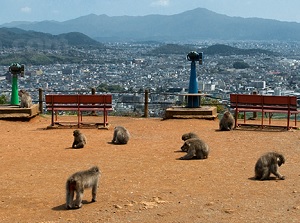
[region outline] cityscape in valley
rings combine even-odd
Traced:
[[[169,106],[185,104],[184,99],[180,94],[188,92],[191,64],[186,57],[190,51],[203,52],[203,65],[197,64],[196,69],[199,91],[208,95],[222,104],[227,105],[230,93],[252,94],[253,92],[266,95],[294,95],[300,98],[300,42],[293,40],[227,40],[188,39],[172,41],[140,41],[136,40],[128,41],[108,41],[101,43],[80,33],[60,34],[59,38],[69,38],[62,43],[56,42],[55,36],[38,32],[32,32],[13,29],[1,28],[0,39],[1,43],[0,54],[0,94],[5,96],[9,102],[11,87],[11,75],[8,70],[11,63],[25,63],[25,76],[18,78],[18,88],[27,90],[32,95],[33,101],[38,102],[38,89],[42,88],[45,93],[90,93],[92,88],[95,88],[97,93],[112,93],[115,112],[130,112],[143,113],[144,91],[149,90],[150,116],[162,116],[165,108]],[[25,39],[13,39],[16,33],[20,33]]]
[[[143,93],[147,88],[150,92],[150,99],[153,104],[163,104],[167,106],[178,103],[181,99],[179,93],[187,92],[189,83],[190,71],[190,62],[186,58],[186,54],[162,54],[154,55],[150,53],[161,45],[156,43],[111,43],[105,52],[93,51],[84,53],[97,62],[90,64],[79,63],[75,64],[25,65],[25,76],[18,79],[19,89],[25,89],[33,94],[33,100],[38,102],[38,89],[42,88],[45,92],[91,92],[91,89],[100,86],[118,86],[117,92],[112,89],[110,93],[114,93],[115,104],[121,109],[138,109],[138,104],[144,102]],[[203,65],[195,65],[198,79],[198,87],[200,91],[207,94],[225,104],[231,92],[249,94],[256,90],[258,94],[281,95],[295,95],[300,97],[300,55],[298,55],[300,45],[293,43],[272,43],[245,42],[241,43],[226,43],[241,48],[256,48],[267,49],[280,54],[272,56],[263,54],[247,55],[204,55]],[[1,93],[9,96],[11,88],[11,75],[8,71],[10,63],[6,66],[2,66],[0,75],[1,79],[0,84]],[[210,43],[194,44],[194,49],[200,51]],[[234,63],[241,61],[248,66],[245,68],[234,68]],[[96,93],[106,93],[102,90],[98,89]],[[153,115],[161,115],[154,111]],[[280,48],[285,51],[278,52]]]

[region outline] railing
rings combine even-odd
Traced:
[[[147,117],[163,117],[166,109],[173,106],[183,106],[186,102],[184,98],[180,97],[178,93],[171,93],[167,92],[165,93],[159,92],[159,93],[146,90],[145,91],[133,92],[108,92],[113,95],[113,105],[114,111],[109,114],[112,115],[128,116]],[[28,91],[32,98],[34,104],[39,104],[39,109],[42,113],[46,113],[45,104],[45,95],[49,94],[104,94],[107,92],[96,92],[96,88],[91,88],[91,91],[76,90],[70,91],[59,91],[49,90],[40,88],[35,91]],[[226,109],[227,105],[220,103],[219,104],[213,103],[214,107],[218,105]],[[201,105],[212,105],[207,103],[201,103]],[[6,91],[7,95],[11,92]]]

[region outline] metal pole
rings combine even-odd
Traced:
[[[189,85],[189,89],[188,93],[198,93],[198,83],[196,73],[196,63],[194,59],[191,63],[191,69]],[[199,100],[198,96],[188,96],[188,107],[199,107]]]
[[[12,88],[11,101],[11,105],[19,105],[18,87],[18,76],[17,74],[13,74],[12,81]]]

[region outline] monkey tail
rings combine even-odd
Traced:
[[[71,178],[68,179],[66,185],[66,189],[67,191],[71,191],[75,189],[76,184],[76,180],[75,179],[71,177]]]

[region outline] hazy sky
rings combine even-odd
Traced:
[[[111,16],[118,16],[122,15],[139,16],[154,14],[169,15],[176,14],[199,7],[208,9],[212,11],[230,16],[238,16],[247,18],[252,17],[274,19],[282,21],[289,21],[300,22],[300,0],[0,0],[0,24],[15,21],[36,21],[49,20],[64,21],[93,13],[97,15],[104,14]]]

